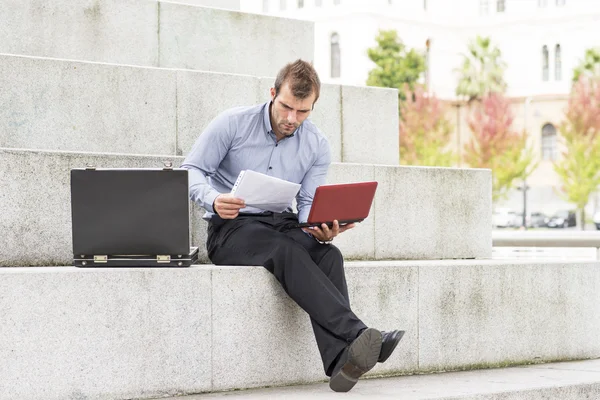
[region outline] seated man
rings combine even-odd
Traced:
[[[351,224],[341,227],[336,220],[331,229],[327,226],[299,229],[296,224],[307,220],[316,188],[324,183],[331,160],[329,143],[312,122],[307,119],[320,94],[320,80],[312,65],[302,60],[298,60],[285,66],[278,74],[274,87],[270,89],[271,101],[254,106],[230,109],[217,116],[200,136],[181,167],[189,170],[190,197],[207,211],[204,217],[209,221],[207,244],[208,256],[213,263],[219,265],[261,265],[274,275],[288,295],[309,314],[326,375],[331,377],[330,386],[333,391],[349,391],[356,383],[359,377],[388,358],[402,337],[404,331],[381,332],[367,326],[351,311],[341,252],[330,242],[339,234],[355,226]],[[300,184],[301,188],[297,196],[298,215],[293,213],[291,206],[283,213],[273,213],[245,206],[243,199],[234,198],[230,193],[238,175],[243,170],[252,170]]]

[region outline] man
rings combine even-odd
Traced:
[[[325,224],[320,227],[300,229],[296,225],[307,220],[316,188],[324,183],[331,158],[328,141],[308,118],[320,93],[320,80],[312,65],[302,60],[298,60],[285,66],[278,74],[269,102],[251,107],[239,107],[225,111],[212,121],[198,139],[182,166],[189,170],[190,197],[207,211],[204,218],[209,221],[207,244],[208,257],[216,265],[262,265],[275,276],[289,296],[309,314],[326,374],[330,377],[331,390],[346,392],[354,386],[360,376],[387,359],[402,337],[403,331],[383,333],[366,325],[351,311],[341,252],[329,243],[338,235],[353,228],[354,224],[340,226],[335,220],[331,229]],[[245,206],[243,199],[234,198],[230,192],[241,170],[252,170],[300,184],[301,188],[297,196],[298,215],[293,213],[291,206],[283,213],[268,212]]]

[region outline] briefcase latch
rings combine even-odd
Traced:
[[[173,170],[173,163],[170,161],[164,161],[163,164],[164,165],[163,170]]]
[[[107,263],[108,259],[108,256],[106,255],[95,255],[94,258],[94,263]]]
[[[157,263],[170,263],[171,259],[170,255],[157,255]]]

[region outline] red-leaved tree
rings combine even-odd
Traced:
[[[600,184],[600,78],[590,78],[582,76],[573,86],[565,113],[565,119],[559,128],[561,133],[565,150],[561,159],[553,165],[562,182],[562,190],[567,201],[574,203],[580,213],[581,229],[585,228],[585,209],[590,197],[597,189]]]
[[[525,179],[533,170],[536,166],[533,161],[533,150],[527,146],[526,132],[517,132],[512,126],[514,119],[514,115],[511,109],[509,100],[502,93],[492,93],[485,96],[480,103],[474,104],[467,123],[472,133],[472,139],[465,145],[464,160],[471,168],[488,168],[492,170],[492,193],[494,201],[505,197],[516,179]]]
[[[452,166],[455,162],[455,156],[448,147],[451,136],[451,125],[445,116],[446,110],[443,104],[433,95],[428,95],[423,88],[419,86],[412,91],[405,89],[405,101],[400,104],[400,125],[399,129],[400,141],[400,163],[407,165],[436,166]]]

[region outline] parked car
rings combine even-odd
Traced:
[[[547,226],[546,223],[547,218],[548,220],[548,216],[543,213],[539,212],[532,212],[529,217],[528,220],[528,226],[531,227],[536,228],[543,227]]]
[[[502,228],[515,227],[517,220],[517,214],[513,211],[509,209],[503,208],[499,208],[494,211],[492,219],[493,226],[497,228]]]
[[[597,211],[593,218],[593,221],[595,225],[597,230],[600,230],[600,211]]]
[[[563,228],[572,227],[576,226],[576,216],[575,211],[567,210],[562,210],[557,212],[547,220],[546,225],[551,228]]]

